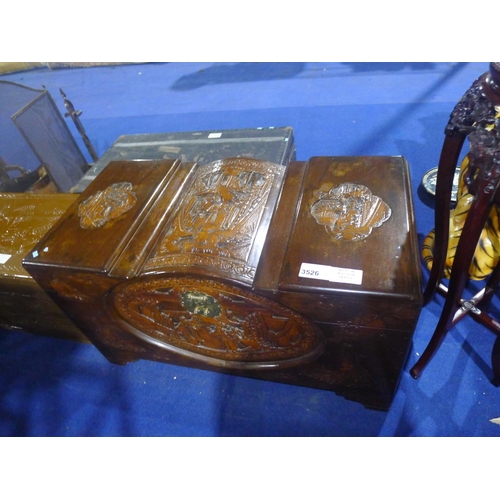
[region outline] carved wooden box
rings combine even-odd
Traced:
[[[23,261],[23,265],[61,308],[110,361],[122,364],[140,358],[331,390],[371,407],[386,409],[391,403],[411,342],[421,306],[420,270],[407,163],[402,157],[320,157],[284,166],[246,158],[231,158],[201,166],[176,160],[110,163]]]
[[[22,260],[32,248],[76,199],[78,195],[66,194],[55,195],[24,193],[0,193],[0,327],[11,329],[20,329],[28,332],[86,341],[85,337],[47,295],[22,266]]]

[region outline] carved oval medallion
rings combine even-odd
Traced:
[[[110,221],[119,217],[133,207],[137,200],[132,184],[128,182],[121,182],[119,183],[114,183],[104,190],[97,193],[80,203],[78,210],[78,214],[80,218],[80,224],[82,228],[87,229],[98,228],[103,226]]]
[[[328,233],[336,240],[358,241],[367,238],[374,228],[381,226],[391,215],[391,208],[380,198],[376,196],[365,186],[352,183],[345,183],[328,190],[321,190],[317,193],[318,198],[311,207],[311,213],[318,224],[323,225]]]
[[[281,368],[305,363],[320,354],[323,348],[323,337],[314,324],[295,312],[272,301],[245,290],[208,279],[188,278],[154,277],[121,284],[114,290],[112,297],[112,305],[118,315],[121,326],[130,333],[157,346],[195,360],[226,368],[250,369]]]

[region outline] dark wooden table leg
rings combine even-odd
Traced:
[[[455,133],[452,135],[446,135],[443,146],[439,163],[436,190],[435,213],[435,234],[433,254],[433,262],[429,278],[423,295],[424,299],[424,304],[428,304],[434,297],[440,282],[443,276],[445,265],[448,246],[449,230],[449,222],[451,206],[451,195],[454,177],[459,157],[466,135],[462,133]]]
[[[482,231],[494,203],[500,204],[499,188],[500,180],[500,127],[498,123],[498,107],[500,103],[500,63],[491,63],[489,71],[478,78],[455,106],[445,131],[446,135],[439,163],[436,191],[434,252],[430,277],[424,292],[424,304],[428,303],[437,291],[441,292],[444,287],[441,282],[445,267],[449,236],[449,223],[453,177],[465,137],[469,137],[472,146],[468,155],[469,165],[465,180],[469,192],[474,195],[461,235],[452,267],[449,287],[445,293],[445,303],[438,324],[430,341],[420,358],[410,371],[412,377],[417,378],[440,346],[448,330],[467,314],[472,313],[475,319],[499,334],[500,324],[485,312],[500,283],[500,266],[496,267],[483,290],[471,300],[465,302],[462,297],[469,275],[469,269]],[[500,383],[500,342],[496,341],[492,356],[494,379]]]
[[[491,381],[495,387],[500,387],[500,337],[497,336],[493,348],[491,358],[493,373],[493,377]]]
[[[448,331],[452,327],[454,315],[461,306],[461,300],[468,278],[468,271],[483,228],[492,206],[492,196],[481,195],[475,198],[471,205],[462,233],[465,237],[461,236],[457,249],[451,273],[450,283],[441,315],[435,331],[428,345],[419,359],[410,371],[412,377],[417,378],[436,352],[441,344]]]
[[[484,297],[481,302],[481,307],[479,308],[483,311],[486,311],[494,295],[498,289],[500,285],[500,262],[496,266],[493,272],[489,278],[486,285]]]

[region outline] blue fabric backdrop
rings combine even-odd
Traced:
[[[466,317],[447,336],[441,348],[420,379],[415,382],[407,372],[427,344],[437,322],[442,302],[439,298],[423,309],[410,355],[392,406],[388,412],[373,411],[329,392],[260,381],[143,361],[117,367],[111,364],[91,345],[36,336],[21,332],[0,332],[0,436],[499,436],[500,426],[491,420],[500,417],[500,390],[491,385],[490,355],[495,335]],[[7,75],[1,78],[39,89],[44,84],[64,112],[58,89],[62,88],[78,110],[83,110],[82,121],[99,155],[103,154],[120,135],[125,134],[284,126],[294,128],[298,160],[324,155],[404,155],[410,163],[413,184],[416,218],[420,242],[433,226],[433,207],[418,189],[423,174],[437,164],[449,113],[474,80],[489,68],[486,63],[203,63],[163,63],[51,70],[41,69]]]

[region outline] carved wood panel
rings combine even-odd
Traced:
[[[118,286],[112,294],[111,307],[116,313],[122,328],[143,339],[192,359],[229,368],[281,368],[306,362],[320,354],[323,347],[323,338],[313,323],[286,307],[242,289],[212,280],[194,278],[153,277],[146,279],[141,279]]]
[[[209,267],[249,280],[253,278],[255,271],[255,263],[248,261],[260,227],[263,220],[273,187],[283,174],[284,167],[265,162],[242,158],[232,158],[198,167],[194,182],[180,201],[179,207],[173,217],[168,223],[168,229],[145,267],[144,271],[172,266],[187,266],[191,265]]]
[[[22,260],[25,256],[52,227],[61,216],[76,199],[77,195],[61,194],[55,196],[43,194],[9,193],[1,193],[0,198],[0,254],[9,259],[1,262],[0,275],[21,276],[28,276],[21,264]]]

